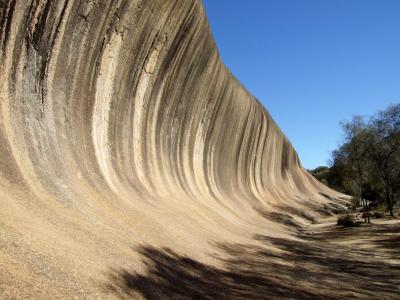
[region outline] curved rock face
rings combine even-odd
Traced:
[[[194,0],[121,0],[117,1],[41,0],[5,0],[0,5],[0,58],[1,62],[0,85],[0,231],[0,261],[3,262],[0,287],[11,295],[29,296],[34,291],[55,296],[98,296],[103,290],[97,286],[107,278],[107,270],[131,266],[139,271],[145,271],[134,248],[139,245],[165,246],[207,262],[218,263],[207,254],[213,253],[212,242],[249,241],[254,234],[285,235],[289,230],[270,216],[272,212],[288,213],[299,222],[304,222],[333,206],[332,199],[338,195],[320,184],[304,171],[292,146],[263,107],[234,77],[221,62],[200,1]]]

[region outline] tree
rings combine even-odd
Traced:
[[[364,141],[369,156],[375,164],[377,174],[384,184],[387,207],[391,216],[394,217],[393,210],[393,201],[394,187],[398,184],[399,178],[399,167],[400,145],[400,105],[391,105],[386,110],[380,111],[371,119],[369,128],[365,135],[366,137]]]
[[[358,194],[359,200],[364,206],[365,212],[365,222],[370,223],[367,199],[364,198],[364,187],[367,170],[366,166],[367,164],[366,157],[367,149],[365,145],[367,126],[362,116],[355,116],[351,121],[342,123],[342,128],[345,134],[345,143],[341,147],[341,152],[349,167],[350,171],[353,175],[357,186],[357,190],[356,194]]]
[[[332,156],[330,167],[320,167],[310,171],[315,177],[332,188],[344,193],[352,195],[357,199],[359,204],[363,205],[365,209],[365,221],[367,222],[369,218],[369,210],[368,200],[375,200],[377,205],[385,203],[390,215],[394,216],[393,206],[400,200],[400,104],[392,105],[381,111],[379,111],[371,117],[354,116],[350,121],[341,123],[344,134],[344,141],[337,149],[332,152]]]

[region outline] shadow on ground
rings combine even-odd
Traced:
[[[138,293],[148,299],[323,299],[399,299],[400,291],[399,238],[400,225],[382,225],[367,232],[365,228],[332,228],[320,233],[303,233],[296,239],[273,238],[265,236],[255,236],[267,247],[239,245],[217,245],[226,255],[223,269],[201,263],[185,256],[181,256],[168,249],[156,249],[149,246],[138,249],[147,267],[147,273],[143,275],[125,270],[116,270],[110,276],[109,290],[121,297],[129,297]],[[347,245],[338,242],[355,235],[370,246],[367,250],[356,243]],[[397,265],[388,259],[397,259]],[[269,250],[271,245],[279,251]],[[283,222],[289,223],[284,217]]]

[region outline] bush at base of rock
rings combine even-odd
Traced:
[[[342,214],[344,215],[339,215],[337,221],[337,225],[347,227],[352,227],[357,226],[356,221],[355,223],[354,217],[350,214]]]
[[[373,214],[373,217],[376,218],[384,218],[385,216],[386,215],[382,212],[375,211]]]

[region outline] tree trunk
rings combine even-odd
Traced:
[[[364,207],[364,222],[366,223],[370,223],[370,219],[369,212],[368,203],[367,199],[361,199],[362,202]]]
[[[359,200],[361,204],[364,208],[364,220],[365,224],[367,222],[366,211],[366,206],[364,200],[362,196],[362,188],[360,184],[359,191],[360,195],[359,196]]]
[[[360,162],[361,161],[357,160],[357,165],[359,181],[359,191],[360,195],[359,196],[360,202],[364,207],[364,222],[367,223],[367,222],[370,223],[370,221],[368,209],[368,204],[366,199],[363,199],[363,175]]]
[[[385,189],[386,193],[387,207],[389,211],[391,217],[394,217],[392,204],[391,195],[390,186],[386,179],[385,182]]]

